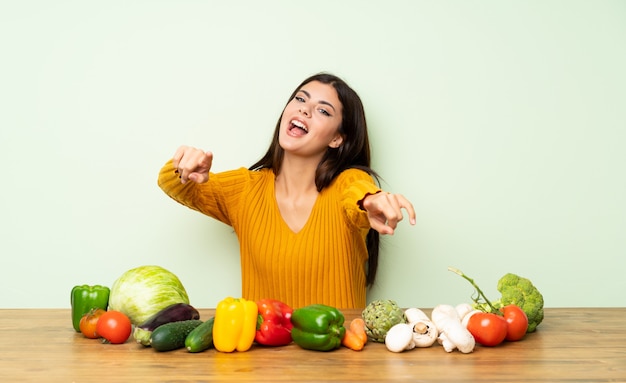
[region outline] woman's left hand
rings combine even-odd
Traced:
[[[363,200],[362,205],[367,212],[371,228],[377,231],[381,234],[393,234],[397,225],[403,218],[403,214],[402,209],[405,209],[408,214],[410,222],[413,226],[416,222],[416,216],[413,206],[410,201],[400,194],[394,194],[386,192],[380,192],[375,194],[369,195]]]

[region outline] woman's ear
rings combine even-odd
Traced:
[[[343,143],[343,137],[341,134],[337,133],[337,135],[333,138],[329,144],[329,147],[336,149],[337,148]]]

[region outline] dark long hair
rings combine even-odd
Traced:
[[[328,186],[340,173],[349,168],[355,168],[363,170],[372,176],[379,183],[379,176],[370,166],[370,150],[366,119],[363,105],[359,96],[347,83],[337,76],[327,73],[320,73],[307,78],[293,91],[287,103],[293,98],[302,87],[311,82],[316,81],[333,86],[342,105],[342,122],[339,128],[339,132],[343,137],[343,143],[337,148],[328,148],[316,170],[315,181],[318,192]],[[284,151],[279,144],[279,134],[282,115],[278,120],[271,143],[265,155],[248,169],[257,170],[263,168],[269,168],[279,175],[284,155]],[[370,287],[374,283],[377,271],[380,242],[380,237],[377,231],[370,229],[366,239],[368,254],[366,285]]]

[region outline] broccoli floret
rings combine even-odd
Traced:
[[[544,317],[544,300],[542,295],[530,280],[511,273],[506,273],[498,282],[497,289],[502,295],[500,299],[493,304],[497,307],[503,307],[510,304],[518,305],[526,314],[528,318],[528,327],[527,332],[534,332],[536,328],[542,321]]]

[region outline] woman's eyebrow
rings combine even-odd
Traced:
[[[319,103],[321,104],[328,105],[331,109],[332,107],[333,111],[336,111],[334,106],[330,103],[326,101],[322,100],[320,100]]]
[[[321,101],[317,101],[321,104],[326,105],[332,108],[334,112],[335,111],[336,111],[335,107],[329,102],[324,100],[319,100]],[[300,92],[304,93],[310,100],[311,96],[309,92],[303,89],[300,89]]]

